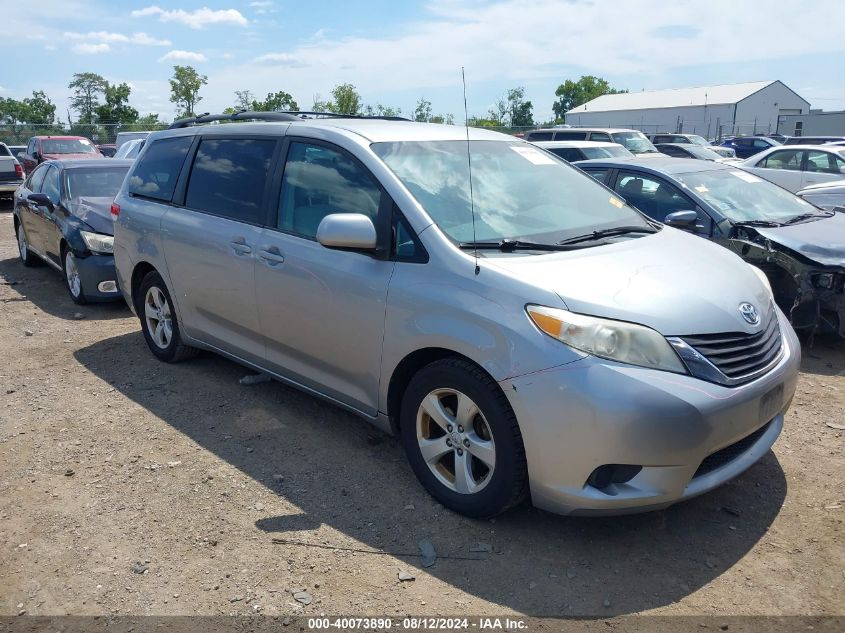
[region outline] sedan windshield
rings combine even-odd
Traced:
[[[628,150],[620,145],[607,145],[609,146],[595,147],[582,147],[581,150],[588,159],[613,158],[626,157],[630,158],[634,155]]]
[[[66,154],[89,153],[97,153],[96,148],[86,139],[45,139],[42,143],[42,152],[45,154]]]
[[[652,143],[640,132],[615,132],[613,135],[613,141],[622,145],[634,154],[651,153],[659,153]]]
[[[705,139],[698,135],[692,134],[687,136],[690,143],[701,146],[706,147],[710,146],[710,143]]]
[[[703,198],[733,222],[743,222],[759,220],[781,222],[815,211],[823,213],[812,205],[784,189],[745,171],[727,169],[678,174],[676,179]]]
[[[119,190],[128,171],[128,167],[90,168],[77,168],[65,170],[64,174],[67,199],[74,200],[81,198],[94,198],[99,197],[114,198]]]
[[[701,147],[697,146],[688,146],[686,149],[697,158],[703,160],[707,160],[716,161],[722,158],[719,154],[705,147]]]
[[[472,169],[472,195],[471,199],[467,141],[432,141],[428,142],[389,142],[372,144],[372,149],[398,177],[434,221],[449,237],[458,242],[514,240],[551,244],[596,230],[620,226],[650,227],[640,214],[590,177],[539,149],[518,141],[474,141],[469,144]]]

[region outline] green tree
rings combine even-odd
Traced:
[[[116,85],[107,84],[104,90],[105,102],[103,105],[97,107],[95,111],[99,123],[112,123],[131,124],[137,121],[139,114],[137,110],[129,105],[128,102],[131,90],[127,83],[123,83]]]
[[[525,101],[525,91],[524,86],[507,90],[507,98],[509,122],[511,127],[522,127],[534,125],[533,116],[533,107],[531,101]]]
[[[248,90],[244,90],[240,91],[235,91],[236,101],[233,111],[244,111],[252,109],[252,105],[254,100],[254,96],[252,92]]]
[[[567,111],[605,94],[612,94],[627,93],[628,89],[614,89],[605,79],[589,75],[581,77],[578,81],[567,80],[556,89],[555,94],[559,99],[552,105],[558,121],[563,121]]]
[[[361,110],[362,106],[360,94],[356,90],[354,85],[345,82],[344,84],[336,85],[332,90],[333,101],[326,104],[326,108],[330,111],[341,114],[357,115]]]
[[[156,113],[151,113],[139,118],[136,122],[136,125],[139,129],[161,127],[168,124],[164,122],[159,120],[159,115]]]
[[[0,123],[13,125],[22,122],[26,122],[25,107],[22,101],[11,98],[0,98]]]
[[[495,126],[503,126],[507,124],[508,106],[507,98],[503,97],[499,98],[488,111],[489,120],[495,121]]]
[[[70,99],[71,108],[79,114],[79,122],[83,123],[92,124],[96,122],[96,108],[100,105],[99,98],[108,86],[108,82],[100,75],[92,72],[75,73],[72,80],[67,86],[75,92]]]
[[[402,115],[402,109],[398,107],[386,106],[379,103],[375,106],[368,105],[363,108],[363,113],[367,116],[394,117]]]
[[[56,106],[49,98],[44,91],[33,91],[32,96],[23,100],[24,112],[26,122],[33,124],[51,125],[55,123],[55,114]]]
[[[268,93],[266,98],[262,101],[252,100],[250,106],[253,111],[294,111],[299,110],[299,106],[291,94],[283,91],[278,91],[274,93]]]
[[[195,116],[194,108],[203,99],[199,95],[199,89],[208,83],[207,76],[198,74],[194,67],[175,65],[173,77],[169,80],[171,88],[171,94],[170,101],[176,105],[178,116],[183,117],[190,117]]]
[[[313,96],[311,111],[316,112],[329,112],[333,111],[334,106],[329,102],[323,101],[319,93],[315,93]]]
[[[417,103],[414,112],[414,121],[421,122],[429,122],[432,118],[432,103],[424,98],[420,98]]]

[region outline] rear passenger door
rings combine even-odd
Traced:
[[[395,265],[387,256],[390,241],[391,201],[377,181],[364,166],[344,150],[331,144],[307,139],[292,138],[287,144],[286,159],[273,202],[278,211],[271,225],[264,230],[258,243],[256,271],[257,300],[270,368],[293,381],[331,397],[368,415],[377,414],[381,358],[388,283]],[[379,234],[380,253],[328,249],[316,241],[316,232],[321,220],[330,213],[362,213],[372,218]]]
[[[825,182],[845,179],[845,158],[838,153],[819,150],[808,150],[803,173],[802,183],[802,187]]]
[[[161,227],[162,241],[170,277],[175,290],[186,334],[252,363],[264,364],[264,346],[261,338],[255,294],[255,262],[263,225],[267,214],[269,176],[280,142],[272,137],[232,137],[207,135],[199,137],[184,189],[184,204],[171,206],[162,218]],[[145,163],[161,141],[152,144],[145,154]]]

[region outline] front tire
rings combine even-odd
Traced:
[[[173,307],[173,303],[162,277],[156,272],[150,272],[144,278],[136,294],[136,308],[141,324],[143,334],[150,350],[157,358],[165,362],[174,363],[194,357],[200,351],[183,343],[177,316]]]
[[[76,304],[81,305],[87,304],[88,301],[84,291],[83,284],[76,258],[68,247],[64,252],[62,260],[67,289],[71,298]]]
[[[479,367],[465,360],[451,358],[437,361],[426,366],[413,377],[403,397],[400,416],[400,433],[407,457],[417,477],[429,493],[442,504],[456,512],[474,518],[484,518],[497,515],[520,503],[528,494],[527,467],[523,442],[515,416],[507,399],[495,381]]]

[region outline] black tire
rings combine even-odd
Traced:
[[[69,295],[74,302],[79,305],[84,305],[88,303],[85,291],[84,285],[76,267],[75,258],[72,252],[68,247],[62,248],[62,267],[65,285]],[[75,291],[75,287],[74,282],[68,272],[69,267],[76,268],[78,279],[78,290]]]
[[[18,258],[25,267],[35,267],[41,264],[41,260],[27,246],[21,247],[21,240],[22,236],[25,244],[28,244],[25,231],[21,222],[18,222],[16,229],[16,239],[18,242]]]
[[[476,365],[458,358],[448,358],[431,363],[419,371],[411,380],[403,397],[400,413],[400,434],[407,457],[414,472],[426,490],[439,502],[457,513],[474,518],[487,518],[502,513],[523,501],[528,495],[528,474],[523,442],[515,415],[506,397],[493,379]],[[436,477],[422,455],[417,436],[417,416],[424,397],[439,389],[453,390],[466,395],[477,405],[492,436],[495,448],[495,465],[486,484],[477,492],[462,494],[448,487]]]
[[[135,295],[135,306],[141,325],[142,332],[150,350],[159,360],[170,363],[178,362],[192,358],[197,355],[199,349],[183,344],[177,316],[173,307],[173,302],[170,296],[165,283],[159,273],[152,271],[144,277]],[[150,292],[160,294],[166,301],[169,308],[169,320],[171,334],[164,345],[157,341],[154,331],[146,316],[146,303]]]

